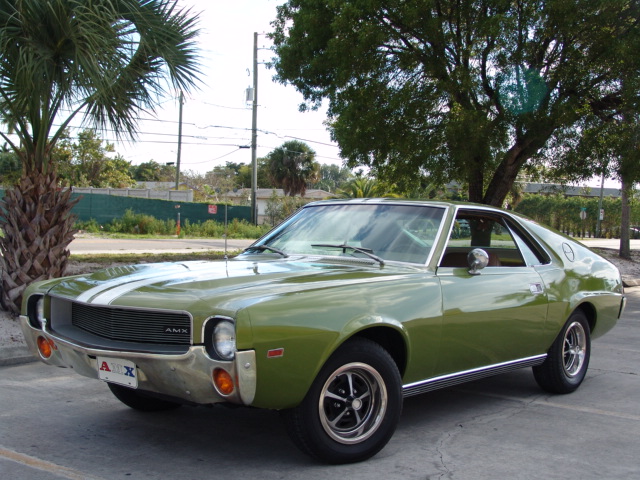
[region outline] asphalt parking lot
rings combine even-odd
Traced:
[[[184,408],[169,412],[144,414],[130,410],[112,397],[105,384],[78,376],[74,372],[37,363],[0,367],[0,478],[28,480],[72,479],[182,479],[205,478],[319,479],[605,479],[640,479],[640,401],[640,287],[626,290],[630,300],[624,316],[612,332],[594,342],[590,370],[581,388],[571,395],[553,396],[540,391],[528,369],[406,399],[398,431],[383,451],[365,463],[331,467],[314,463],[292,446],[276,412],[239,408]]]

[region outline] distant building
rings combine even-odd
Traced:
[[[193,190],[175,190],[164,188],[148,188],[149,183],[160,183],[158,182],[146,182],[147,186],[143,188],[104,188],[82,187],[72,187],[72,192],[80,194],[95,194],[121,196],[141,198],[166,200],[184,202],[193,202]]]
[[[268,201],[270,200],[274,192],[279,197],[285,197],[283,189],[263,188],[259,188],[256,192],[256,199],[258,218],[258,224],[264,223],[267,217],[266,213]],[[235,191],[231,191],[227,194],[218,196],[221,199],[227,199],[233,203],[240,205],[251,205],[251,189],[246,188]],[[324,190],[312,189],[307,189],[303,198],[310,202],[334,197],[336,196]]]
[[[136,187],[141,189],[162,190],[175,190],[175,181],[168,182],[138,181]],[[180,182],[178,186],[180,190],[181,189],[190,189],[189,185],[184,182]]]
[[[598,197],[600,196],[600,187],[576,186],[570,186],[558,184],[534,183],[524,183],[524,193],[541,194],[561,194],[567,196]],[[612,197],[617,198],[621,196],[621,190],[617,188],[603,188],[603,197]]]

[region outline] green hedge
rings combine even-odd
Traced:
[[[541,223],[552,227],[569,235],[580,237],[596,237],[599,198],[573,197],[565,197],[561,195],[539,195],[529,194],[516,206],[515,211],[523,214]],[[621,210],[621,198],[604,197],[602,205],[604,212],[604,218],[601,222],[601,238],[620,238]],[[630,225],[640,225],[640,207],[637,202],[631,201]],[[580,214],[583,208],[586,213],[586,218],[582,220]]]

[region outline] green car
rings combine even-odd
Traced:
[[[330,200],[308,204],[235,258],[226,261],[162,263],[109,268],[90,275],[44,281],[30,286],[25,294],[21,324],[30,350],[48,364],[72,368],[79,374],[105,381],[115,396],[131,408],[148,411],[170,409],[183,405],[235,404],[281,411],[289,434],[300,449],[323,462],[342,463],[365,460],[380,451],[394,433],[405,397],[524,367],[532,367],[536,381],[546,392],[571,393],[582,383],[588,367],[591,340],[608,332],[622,315],[625,302],[620,274],[612,264],[580,244],[516,214],[481,205],[384,199]]]

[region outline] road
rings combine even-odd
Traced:
[[[580,239],[581,242],[590,247],[592,247],[618,249],[620,248],[620,239],[611,239],[591,238],[588,239]],[[640,250],[640,239],[631,239],[630,242],[630,248],[633,250]]]
[[[435,479],[477,480],[492,479],[640,479],[638,452],[640,435],[640,288],[628,289],[629,303],[623,318],[609,334],[593,343],[591,365],[585,382],[577,392],[566,396],[547,395],[537,387],[528,369],[406,399],[400,426],[386,448],[371,460],[360,464],[329,467],[315,463],[297,451],[287,436],[276,412],[239,408],[182,408],[169,412],[145,414],[124,407],[110,393],[105,384],[76,375],[73,371],[50,367],[40,363],[0,367],[0,479],[40,480],[139,479],[249,478],[272,479]]]
[[[193,251],[224,251],[225,245],[225,239],[219,239],[202,238],[194,239],[163,238],[125,239],[94,238],[79,237],[73,240],[69,247],[71,254],[85,254],[148,253],[178,252]],[[227,247],[229,251],[242,250],[255,241],[247,240],[227,239]]]

